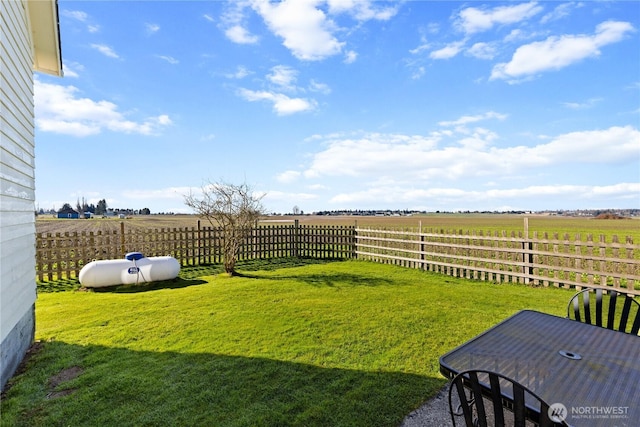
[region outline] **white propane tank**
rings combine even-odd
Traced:
[[[79,280],[82,285],[90,288],[105,287],[126,284],[133,284],[174,279],[179,274],[180,268],[179,262],[171,256],[145,257],[139,252],[127,253],[125,259],[103,260],[99,260],[93,261],[83,266],[79,274]]]

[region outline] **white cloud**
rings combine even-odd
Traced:
[[[311,165],[304,171],[304,175],[309,178],[324,176],[360,176],[390,173],[417,168],[424,160],[425,154],[435,147],[439,139],[428,136],[370,133],[353,137],[340,135],[329,136],[325,142],[327,148],[313,156]]]
[[[422,43],[417,47],[408,51],[412,54],[415,55],[427,50],[431,49],[432,45],[425,40],[422,40]]]
[[[253,4],[254,9],[260,14],[271,31],[283,39],[283,45],[292,52],[295,57],[301,60],[310,61],[321,60],[341,52],[344,44],[336,39],[332,32],[335,28],[334,24],[321,9],[315,8],[319,1],[284,0],[277,3],[272,3],[267,0],[255,0]]]
[[[249,6],[249,2],[245,1],[236,1],[227,3],[228,6],[220,18],[219,28],[223,29],[226,37],[234,43],[243,44],[253,44],[258,43],[259,37],[251,33],[247,28],[246,17],[245,19],[244,12],[245,8]],[[214,19],[208,15],[204,15],[204,18],[214,23]]]
[[[640,183],[621,183],[612,185],[602,186],[598,186],[592,187],[590,192],[586,196],[599,196],[603,195],[612,196],[617,196],[621,198],[626,198],[634,200],[637,200],[640,193]]]
[[[504,41],[507,42],[514,42],[526,38],[526,36],[522,30],[518,29],[514,29],[505,37]]]
[[[63,10],[60,15],[74,19],[81,22],[86,22],[88,18],[88,14],[86,12],[80,11]]]
[[[233,25],[225,30],[225,35],[232,41],[239,44],[254,44],[258,42],[259,38],[251,33],[245,28],[240,25]]]
[[[376,20],[386,21],[393,17],[397,12],[397,6],[391,7],[374,7],[375,2],[367,0],[328,0],[329,10],[330,13],[348,13],[359,21]]]
[[[89,15],[85,12],[81,11],[63,10],[60,15],[86,24],[89,20]],[[100,26],[96,24],[87,24],[87,31],[91,33],[95,33],[100,30]]]
[[[552,36],[543,41],[533,43],[521,46],[516,50],[510,62],[497,64],[493,68],[490,79],[514,79],[528,77],[544,71],[558,70],[590,57],[597,57],[600,53],[600,48],[609,44],[617,42],[623,39],[627,33],[634,31],[633,27],[629,22],[607,21],[598,25],[594,35],[576,35]]]
[[[120,58],[118,54],[110,47],[106,45],[102,44],[91,44],[90,46],[104,55],[108,57],[119,59]]]
[[[167,126],[173,124],[173,123],[169,116],[165,114],[161,115],[156,117],[151,120],[154,121],[160,125],[165,126]]]
[[[448,59],[458,55],[464,46],[464,41],[459,41],[457,42],[453,42],[440,49],[431,52],[429,57],[433,59]]]
[[[613,127],[603,130],[570,132],[559,136],[547,144],[541,145],[528,150],[533,156],[544,158],[548,162],[552,162],[568,160],[573,162],[594,163],[604,162],[611,163],[622,162],[631,159],[638,159],[640,155],[640,131],[630,126],[623,127]]]
[[[318,82],[312,79],[310,82],[309,86],[309,90],[313,92],[318,92],[327,95],[331,93],[331,88],[326,84]]]
[[[74,62],[64,61],[63,63],[64,77],[71,78],[78,78],[80,72],[84,71],[84,66],[81,64]]]
[[[358,55],[357,52],[353,51],[347,51],[346,53],[345,51],[345,56],[344,63],[349,64],[354,63],[356,60]]]
[[[616,200],[624,204],[628,200],[636,200],[640,189],[640,183],[619,183],[615,184],[599,186],[562,184],[507,188],[502,189],[470,190],[461,188],[439,187],[412,188],[405,185],[386,185],[372,187],[364,190],[337,194],[329,202],[335,205],[345,206],[362,205],[378,206],[385,204],[393,206],[404,205],[421,205],[428,202],[434,210],[439,206],[455,206],[461,206],[460,210],[467,210],[471,206],[475,206],[479,209],[502,210],[510,210],[514,207],[504,207],[506,203],[511,206],[520,206],[514,209],[526,209],[540,199],[561,201],[566,204],[570,201],[576,201],[583,206],[586,200],[597,198],[604,198],[612,201]]]
[[[335,135],[327,137],[323,140],[324,149],[314,154],[310,164],[303,173],[308,179],[326,176],[343,177],[368,177],[372,179],[382,176],[391,176],[409,182],[420,180],[427,182],[435,180],[471,179],[478,176],[507,176],[514,173],[525,174],[538,168],[565,164],[618,163],[640,158],[640,131],[630,126],[601,130],[573,132],[560,135],[548,142],[533,146],[494,147],[492,143],[499,137],[495,132],[480,128],[469,131],[465,129],[451,133],[434,132],[429,135],[365,134],[354,137],[347,135]],[[471,123],[475,118],[463,119],[457,123]],[[448,126],[455,122],[443,123]]]
[[[238,66],[235,72],[233,73],[229,73],[225,75],[227,78],[236,79],[242,79],[247,76],[251,74],[251,73],[246,67],[242,66]]]
[[[345,14],[357,21],[357,24],[370,20],[387,21],[397,14],[399,5],[387,6],[379,6],[377,2],[368,0],[283,0],[275,2],[268,0],[244,0],[230,3],[221,17],[221,27],[229,39],[237,43],[258,43],[258,36],[251,34],[247,28],[246,9],[250,8],[262,18],[270,32],[282,39],[283,44],[297,59],[305,61],[318,61],[341,53],[345,54],[344,63],[353,63],[358,55],[353,51],[342,51],[346,43],[338,38],[337,33],[345,34],[345,28],[339,28],[332,18],[340,14]]]
[[[285,183],[291,183],[296,181],[301,175],[302,174],[298,171],[294,171],[290,170],[284,172],[277,175],[276,179],[278,182]]]
[[[507,115],[505,114],[489,111],[489,112],[482,114],[471,116],[463,116],[453,121],[442,121],[437,124],[444,127],[465,125],[467,124],[485,120],[494,119],[503,120],[507,118]]]
[[[423,66],[419,66],[415,68],[414,68],[412,73],[411,76],[412,79],[415,80],[422,78],[425,75],[426,71],[425,67]]]
[[[123,113],[119,112],[117,104],[107,101],[95,101],[88,98],[82,98],[78,97],[79,90],[73,86],[66,86],[44,83],[35,78],[34,82],[36,121],[37,127],[43,131],[64,134],[81,137],[98,134],[105,130],[116,132],[150,135],[156,134],[163,128],[173,123],[167,115],[151,117],[143,121],[136,121],[128,120]]]
[[[272,83],[282,89],[287,90],[294,90],[298,72],[294,69],[290,67],[283,65],[278,65],[271,68],[271,73],[267,75],[267,79]]]
[[[317,105],[315,101],[301,98],[292,98],[283,94],[265,91],[254,91],[242,88],[238,92],[241,97],[250,102],[263,101],[272,102],[273,108],[277,115],[287,115],[314,110]]]
[[[156,57],[165,61],[169,63],[174,65],[179,63],[179,61],[171,56],[163,55],[156,55]]]
[[[530,31],[526,32],[520,29],[513,29],[508,35],[504,37],[503,41],[506,43],[511,43],[511,44],[519,42],[526,40],[533,40],[537,38],[548,37],[548,31]]]
[[[318,191],[321,190],[325,190],[329,189],[329,187],[323,184],[313,184],[308,186],[309,189]]]
[[[158,24],[146,23],[145,26],[146,31],[147,35],[151,35],[154,34],[160,30],[160,26]]]
[[[583,102],[565,102],[561,104],[565,106],[565,107],[576,110],[586,109],[594,107],[598,102],[602,101],[602,98],[591,98]]]
[[[483,10],[473,7],[466,8],[460,11],[456,25],[463,31],[468,34],[476,33],[489,30],[496,25],[514,24],[535,16],[544,9],[535,2],[530,2],[511,6],[500,6],[490,9]]]
[[[584,3],[580,2],[563,2],[556,7],[549,13],[545,14],[542,18],[540,22],[543,24],[564,18],[570,15],[570,14],[573,9],[583,7]]]
[[[298,92],[312,92],[325,94],[329,94],[331,90],[328,85],[311,80],[307,88],[297,86],[297,79],[298,71],[288,66],[282,65],[278,65],[271,68],[271,72],[266,75],[266,79],[270,84],[269,90],[265,90],[259,91],[242,88],[238,90],[237,94],[249,102],[260,101],[267,101],[272,103],[275,112],[279,115],[285,115],[314,110],[317,106],[317,102],[313,99],[297,97],[291,97],[282,93],[285,92],[293,93]]]
[[[478,42],[471,46],[467,51],[468,54],[479,59],[484,59],[491,60],[496,56],[497,52],[496,46],[494,44],[483,42]]]

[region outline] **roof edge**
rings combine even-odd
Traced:
[[[32,48],[33,70],[36,71],[61,77],[63,73],[60,33],[59,27],[58,4],[57,0],[25,0],[29,30],[31,34]]]

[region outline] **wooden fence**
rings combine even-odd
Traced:
[[[532,285],[577,288],[591,287],[614,288],[640,296],[640,245],[634,245],[630,237],[622,244],[615,235],[610,243],[601,235],[597,241],[589,234],[584,241],[578,234],[573,240],[568,234],[550,236],[545,232],[541,237],[536,232],[531,239],[524,232],[500,233],[433,231],[406,231],[356,228],[356,253],[358,259],[387,263],[437,272],[457,277],[496,282],[512,282]]]
[[[222,263],[222,234],[219,229],[202,226],[181,228],[139,229],[126,230],[123,222],[119,229],[109,232],[87,232],[41,233],[36,235],[36,274],[39,281],[50,281],[64,279],[77,279],[82,266],[94,260],[123,258],[127,252],[141,252],[146,256],[173,256],[184,266],[214,264]],[[306,257],[336,259],[352,258],[355,256],[354,237],[355,228],[351,226],[302,226],[297,223],[289,225],[263,226],[253,229],[250,235],[241,248],[238,260],[263,259],[290,257]]]
[[[640,296],[640,245],[635,245],[629,237],[622,243],[615,235],[610,243],[602,236],[595,240],[590,234],[585,238],[534,233],[530,238],[526,229],[520,233],[431,230],[392,230],[343,226],[308,226],[298,224],[263,226],[255,228],[241,249],[239,260],[282,258],[287,257],[338,258],[356,258],[437,272],[457,277],[498,282],[512,282],[543,286],[617,288]],[[122,258],[127,252],[138,251],[147,256],[169,255],[178,259],[183,266],[222,263],[221,234],[218,229],[201,226],[186,228],[127,230],[121,222],[120,231],[43,234],[37,234],[36,262],[37,278],[41,281],[76,279],[82,266],[94,259]]]

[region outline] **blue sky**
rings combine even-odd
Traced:
[[[185,1],[58,1],[65,77],[35,76],[36,136],[36,208],[59,208],[66,202],[106,200],[110,208],[149,208],[153,212],[188,212],[183,195],[198,192],[208,181],[245,182],[261,194],[267,211],[288,213],[296,206],[305,212],[340,209],[509,210],[640,208],[640,3],[635,1],[538,2],[309,0]]]

